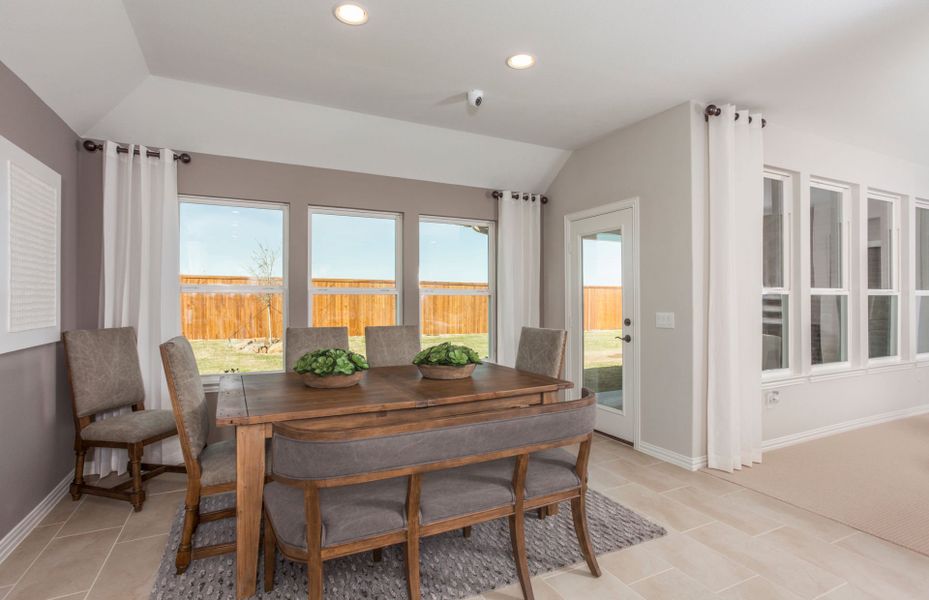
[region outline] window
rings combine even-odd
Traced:
[[[810,188],[810,213],[811,339],[811,361],[813,365],[844,363],[848,361],[848,266],[847,249],[848,188],[817,182]]]
[[[789,258],[790,238],[789,217],[791,208],[789,176],[766,172],[764,183],[763,239],[762,342],[762,370],[769,371],[789,369],[789,318],[790,296]]]
[[[871,193],[867,200],[867,266],[868,300],[867,304],[868,316],[868,355],[870,359],[894,357],[898,356],[898,332],[899,292],[896,243],[897,235],[897,198]]]
[[[311,326],[348,326],[351,350],[365,354],[364,331],[366,326],[395,325],[400,323],[401,221],[399,214],[311,208],[309,212],[309,321]]]
[[[483,357],[493,357],[493,251],[494,229],[493,223],[482,221],[470,221],[434,218],[423,218],[420,222],[420,279],[422,345],[425,347],[446,341],[471,347]]]
[[[191,341],[200,371],[204,375],[232,372],[283,371],[283,333],[285,318],[285,239],[286,207],[274,204],[183,198],[179,210],[181,312],[182,332]]]
[[[929,354],[929,202],[915,206],[915,283],[916,340],[917,354],[925,355]]]

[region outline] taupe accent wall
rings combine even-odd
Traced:
[[[4,440],[0,459],[0,539],[4,536],[34,508],[73,468],[73,426],[69,393],[60,344],[49,344],[0,355],[0,439]],[[78,255],[78,136],[10,70],[0,62],[0,134],[8,139],[59,173],[62,178],[62,328],[67,329],[88,324],[79,317],[78,282],[82,276]]]
[[[689,457],[694,455],[695,413],[693,349],[694,339],[694,303],[692,232],[692,209],[695,185],[692,175],[691,103],[685,103],[615,132],[594,143],[575,151],[549,189],[550,201],[543,213],[542,319],[544,327],[565,327],[565,259],[564,218],[567,214],[636,197],[640,200],[640,321],[635,328],[641,351],[640,403],[641,429],[640,441]],[[675,312],[675,329],[656,329],[655,312]]]

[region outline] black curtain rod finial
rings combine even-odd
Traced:
[[[87,139],[82,142],[83,148],[89,152],[103,151],[104,147],[102,143],[95,142],[94,140]],[[186,164],[190,163],[192,159],[189,153],[173,154],[174,159]],[[152,157],[160,157],[160,152],[149,150],[147,152],[147,156]],[[117,153],[128,153],[128,148],[117,146]],[[138,149],[135,149],[134,154],[138,155],[139,153]]]
[[[520,197],[520,194],[516,192],[511,192],[512,199],[517,199],[530,200],[535,201],[532,194],[524,193]],[[496,199],[500,199],[502,196],[502,190],[493,190],[491,194],[492,198]],[[540,195],[540,200],[542,204],[548,204],[548,199],[545,195]]]
[[[705,108],[704,113],[704,120],[708,123],[710,116],[720,116],[722,112],[721,108],[714,104],[710,104]],[[767,120],[763,118],[762,121],[762,128],[766,127],[767,123]],[[735,120],[738,120],[740,115],[737,111],[735,114]],[[750,115],[749,119],[749,123],[751,123],[752,119]]]

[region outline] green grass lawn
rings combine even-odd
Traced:
[[[234,368],[242,372],[267,371],[279,371],[284,369],[282,354],[261,354],[239,351],[235,347],[235,343],[224,340],[191,340],[201,374],[217,374]],[[588,385],[588,377],[595,377],[612,385],[621,385],[622,341],[615,339],[620,332],[615,330],[589,332],[585,333],[585,385]],[[488,336],[484,334],[453,334],[455,335],[423,336],[421,346],[426,347],[448,341],[458,345],[467,345],[484,357],[488,354]],[[365,354],[364,336],[349,337],[351,351]],[[609,388],[593,386],[599,389],[618,389],[618,387]]]

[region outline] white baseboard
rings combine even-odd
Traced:
[[[74,475],[73,469],[60,483],[56,485],[46,497],[23,519],[0,540],[0,564],[4,561],[29,534],[51,511],[63,497],[67,494]]]
[[[869,426],[927,413],[929,413],[929,404],[925,404],[914,407],[892,411],[839,423],[767,440],[762,443],[763,450],[768,451],[789,446]]]
[[[635,449],[645,454],[690,471],[695,471],[706,466],[707,460],[707,456],[695,457],[689,457],[684,455],[640,440]]]

